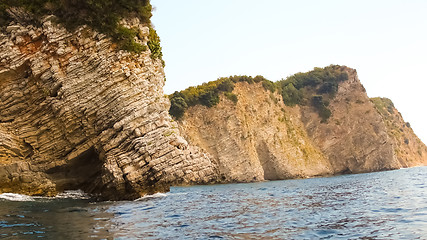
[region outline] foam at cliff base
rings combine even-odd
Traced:
[[[59,194],[55,197],[53,198],[60,199],[89,199],[90,197],[88,194],[81,190],[68,190],[61,193]]]
[[[69,191],[65,191],[61,193],[54,197],[50,197],[30,196],[21,194],[11,193],[6,193],[0,194],[0,200],[14,201],[21,202],[29,201],[44,200],[65,199],[73,199],[77,200],[82,199],[88,199],[91,197],[90,196],[81,190],[71,190]]]
[[[28,201],[34,201],[34,198],[30,196],[20,194],[12,193],[2,193],[4,194],[0,194],[0,200],[17,201],[21,202]]]
[[[142,197],[135,200],[136,201],[146,200],[156,198],[160,198],[165,197],[168,195],[164,193],[156,193],[152,195],[146,195]]]
[[[90,199],[90,195],[89,195],[81,190],[68,190],[70,191],[65,191],[61,193],[54,197],[43,197],[37,196],[37,197],[20,194],[12,193],[6,193],[0,194],[0,201],[3,200],[10,201],[23,202],[28,201],[45,200],[66,199],[82,200],[86,199]],[[142,197],[135,200],[135,201],[148,200],[150,199],[166,197],[168,195],[164,193],[156,193],[152,195],[146,195]]]

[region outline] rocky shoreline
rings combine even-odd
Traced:
[[[427,149],[394,109],[387,115],[382,115],[367,96],[355,70],[344,67],[350,80],[340,83],[336,98],[329,104],[333,116],[324,124],[314,109],[308,106],[286,107],[280,94],[268,92],[259,84],[238,83],[233,92],[239,99],[236,104],[222,96],[220,104],[211,108],[200,106],[190,107],[182,120],[174,121],[168,113],[170,102],[163,92],[165,78],[161,59],[151,59],[149,47],[141,53],[133,53],[121,50],[105,35],[83,25],[72,33],[56,22],[54,16],[46,16],[40,20],[41,24],[32,24],[26,12],[18,11],[14,14],[15,19],[0,35],[0,193],[15,193],[40,196],[53,196],[64,191],[80,189],[103,200],[136,199],[147,194],[167,191],[171,185],[182,185],[273,180],[386,170],[427,164]],[[135,18],[121,20],[125,26],[139,31],[137,42],[147,47],[149,27]]]

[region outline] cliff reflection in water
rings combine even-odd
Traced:
[[[60,199],[52,200],[38,200],[27,202],[17,202],[0,200],[0,238],[13,239],[33,239],[40,235],[52,239],[212,239],[311,239],[332,238],[355,239],[423,239],[427,234],[427,167],[421,167],[394,171],[320,178],[279,181],[245,184],[234,184],[172,188],[169,194],[157,194],[135,201],[91,203],[87,200]]]

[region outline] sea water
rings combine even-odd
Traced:
[[[234,184],[182,187],[173,187],[169,193],[147,196],[135,201],[103,202],[94,202],[81,192],[69,192],[54,198],[37,198],[14,194],[0,194],[0,239],[427,239],[427,167],[420,167],[383,172],[308,179],[277,181],[243,184]]]

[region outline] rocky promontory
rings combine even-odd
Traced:
[[[136,199],[146,194],[168,191],[171,185],[181,185],[262,181],[378,171],[423,165],[427,165],[427,149],[387,98],[369,99],[354,69],[336,65],[315,69],[307,73],[299,73],[274,83],[262,77],[235,76],[224,78],[166,96],[163,92],[165,79],[159,38],[150,24],[151,6],[148,0],[135,0],[135,9],[125,16],[117,15],[127,11],[131,6],[120,1],[54,1],[35,9],[32,1],[12,1],[15,5],[0,4],[0,193],[12,192],[31,195],[52,196],[64,191],[80,189],[102,200]],[[99,7],[114,9],[108,4],[118,4],[119,10],[102,12]]]
[[[15,18],[0,34],[0,193],[5,192],[51,196],[65,190],[80,189],[104,199],[134,199],[148,193],[167,191],[170,184],[208,183],[217,177],[216,169],[207,156],[196,147],[189,146],[182,137],[168,113],[169,101],[163,92],[165,78],[161,59],[152,58],[152,52],[148,47],[150,29],[149,25],[141,23],[138,18],[123,19],[121,25],[138,31],[137,41],[146,50],[138,53],[122,50],[107,36],[85,25],[71,32],[62,26],[53,15],[45,16],[37,21],[28,21],[34,17],[19,8],[12,8],[8,11]]]
[[[273,83],[259,77],[236,76],[221,79],[171,95],[172,104],[181,98],[189,104],[181,116],[176,114],[181,131],[190,143],[210,153],[220,172],[221,178],[227,181],[247,182],[265,180],[271,180],[379,171],[427,165],[427,148],[416,136],[410,127],[390,102],[385,106],[384,99],[369,99],[360,81],[355,70],[344,66],[330,66],[322,69],[318,68],[308,73],[299,73],[285,81]],[[220,99],[212,106],[205,100],[208,94],[212,102],[216,93]],[[232,82],[233,87],[224,90],[225,82]],[[195,104],[195,97],[199,96],[199,102]],[[236,97],[233,102],[230,94]],[[274,83],[277,88],[271,88]],[[172,108],[172,113],[178,111]]]

